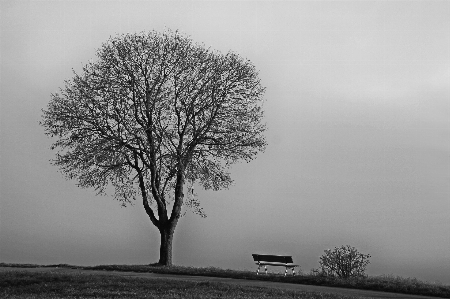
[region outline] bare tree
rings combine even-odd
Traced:
[[[45,128],[46,134],[58,138],[51,148],[58,151],[53,161],[68,178],[78,180],[78,186],[85,188],[92,187],[100,194],[105,194],[109,186],[114,187],[114,197],[125,205],[141,197],[145,211],[160,233],[161,239],[159,265],[172,265],[172,246],[173,234],[181,214],[183,204],[191,206],[199,215],[203,213],[191,189],[194,183],[202,185],[206,189],[218,190],[229,186],[232,181],[227,170],[231,164],[240,160],[251,161],[258,152],[265,150],[262,103],[264,90],[252,63],[231,52],[224,54],[208,49],[177,32],[168,31],[163,33],[154,32],[138,34],[128,34],[110,38],[97,52],[97,60],[84,65],[82,73],[65,82],[65,86],[59,93],[53,94],[47,110],[43,110],[41,125]]]

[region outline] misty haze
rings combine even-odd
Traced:
[[[291,256],[304,273],[319,267],[319,258],[326,249],[348,244],[371,256],[366,272],[370,275],[391,274],[450,284],[450,1],[232,1],[226,2],[142,1],[2,1],[1,5],[0,150],[0,262],[12,263],[94,265],[107,264],[151,264],[159,261],[161,237],[138,197],[125,207],[114,196],[114,188],[108,187],[106,196],[96,196],[95,188],[79,188],[76,180],[68,180],[50,161],[56,157],[50,147],[57,139],[48,137],[39,123],[54,94],[89,63],[97,61],[96,51],[112,37],[124,34],[177,31],[208,49],[225,54],[231,51],[240,56],[242,65],[249,61],[249,78],[260,81],[263,116],[260,120],[268,129],[259,131],[258,153],[231,166],[228,170],[233,183],[229,185],[227,180],[219,191],[207,190],[197,181],[192,186],[206,219],[183,205],[173,238],[172,264],[199,267],[213,266],[228,269],[257,270],[251,254],[261,253]]]

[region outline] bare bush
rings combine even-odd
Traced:
[[[321,256],[319,262],[321,269],[322,275],[329,276],[333,276],[343,278],[365,276],[365,272],[367,265],[370,263],[369,258],[372,257],[368,254],[363,254],[359,252],[356,248],[348,245],[344,246],[339,247],[335,247],[334,250],[329,249],[325,250],[325,254]]]

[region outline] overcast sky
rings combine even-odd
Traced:
[[[211,48],[224,52],[233,50],[254,63],[266,88],[267,150],[250,163],[237,164],[231,171],[235,182],[230,189],[217,192],[196,190],[208,216],[205,220],[189,212],[179,221],[174,240],[174,264],[256,270],[251,253],[290,254],[306,273],[318,266],[319,257],[325,249],[348,244],[373,257],[367,271],[370,275],[391,274],[450,284],[450,1],[445,1],[194,1],[1,1],[1,78],[1,117],[0,262],[91,265],[100,264],[146,264],[158,261],[159,232],[152,226],[140,202],[124,209],[110,197],[97,197],[93,189],[78,189],[75,181],[67,181],[49,161],[56,154],[49,149],[51,142],[39,125],[41,110],[64,83],[90,59],[95,59],[95,50],[112,35],[153,30],[176,29]]]

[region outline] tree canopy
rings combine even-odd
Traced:
[[[41,123],[44,127],[47,135],[58,138],[51,147],[58,151],[53,162],[70,179],[76,179],[80,187],[92,187],[100,194],[105,194],[110,185],[114,190],[114,197],[125,205],[140,197],[151,221],[160,231],[169,229],[173,232],[184,204],[192,206],[198,213],[203,214],[191,191],[186,192],[195,182],[207,189],[218,190],[229,186],[232,181],[228,170],[230,165],[240,160],[249,161],[265,148],[263,113],[262,109],[264,89],[253,64],[232,52],[225,54],[209,49],[176,32],[167,31],[163,33],[154,32],[118,35],[105,42],[97,52],[97,59],[86,64],[81,73],[66,81],[59,93],[52,94],[48,108],[44,110]],[[187,204],[183,197],[187,193],[191,196]]]

